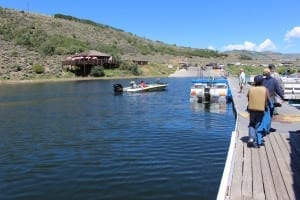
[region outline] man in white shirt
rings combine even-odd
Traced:
[[[244,70],[242,69],[240,69],[239,78],[239,83],[240,89],[239,93],[242,93],[243,91],[243,87],[245,84],[246,83]]]

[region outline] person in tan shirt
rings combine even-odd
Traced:
[[[249,134],[248,147],[259,147],[259,145],[262,145],[262,132],[257,130],[262,123],[264,117],[267,109],[268,107],[269,98],[269,94],[267,88],[262,85],[264,79],[262,75],[258,75],[254,77],[255,86],[250,87],[247,95],[248,99],[248,105],[247,109],[249,113]]]

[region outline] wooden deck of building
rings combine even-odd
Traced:
[[[221,200],[226,199],[234,200],[249,199],[260,199],[275,200],[292,199],[290,200],[300,199],[300,111],[284,102],[278,109],[279,115],[274,116],[272,123],[272,128],[276,128],[276,132],[273,132],[264,137],[265,145],[258,148],[251,148],[247,147],[248,125],[249,119],[248,114],[245,110],[247,105],[247,100],[246,96],[249,86],[246,86],[243,93],[239,93],[238,79],[235,77],[229,77],[228,80],[232,91],[234,104],[237,116],[236,127],[232,134],[231,142],[225,167],[217,198]]]

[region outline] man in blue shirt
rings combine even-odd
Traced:
[[[282,88],[283,85],[281,84],[283,84],[281,78],[281,76],[276,72],[275,68],[276,68],[274,64],[269,64],[268,67],[270,70],[270,76],[271,76],[276,79],[280,87]],[[278,114],[276,107],[274,107],[274,109],[273,114],[276,115]],[[277,103],[278,99],[277,101],[277,98],[275,98],[275,102],[272,103]]]
[[[277,80],[271,76],[271,73],[269,68],[265,68],[263,71],[264,78],[263,82],[263,86],[264,86],[268,89],[270,98],[270,100],[272,103],[272,104],[276,103],[276,96],[279,96],[283,102],[284,100],[284,94],[282,89],[279,84]],[[273,115],[273,113],[274,109],[272,109],[271,109],[270,113],[272,118]],[[277,131],[275,129],[271,128],[270,129],[271,132]],[[274,106],[272,107],[274,108]]]

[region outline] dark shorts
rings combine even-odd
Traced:
[[[262,122],[264,115],[264,111],[255,111],[249,110],[250,119],[249,120],[249,127],[252,127],[256,129],[260,124]]]

